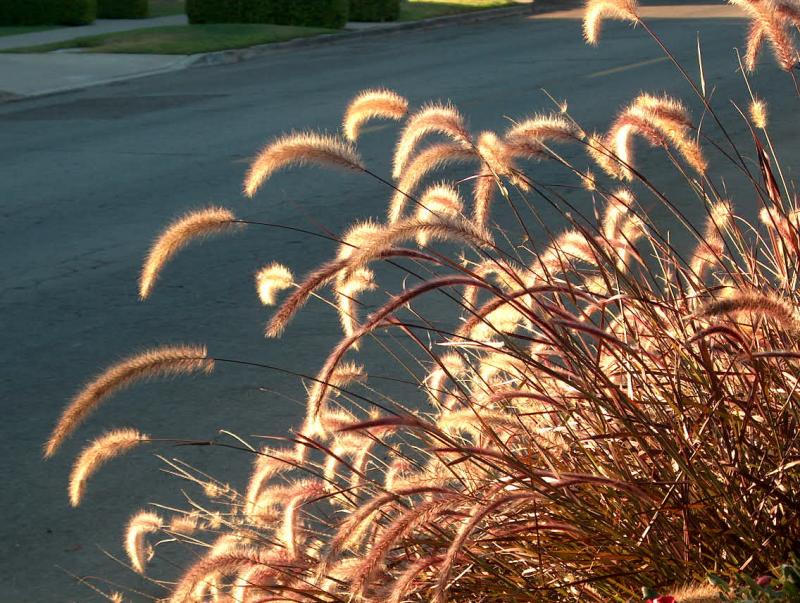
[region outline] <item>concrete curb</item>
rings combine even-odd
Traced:
[[[490,20],[534,12],[531,7],[536,5],[525,4],[520,6],[472,11],[467,13],[438,17],[416,21],[388,23],[357,31],[345,31],[306,38],[300,38],[284,42],[258,45],[240,49],[236,49],[193,55],[189,67],[198,67],[237,63],[272,53],[295,48],[319,46],[338,43],[342,41],[360,39],[397,32],[426,29],[458,24],[465,24]]]

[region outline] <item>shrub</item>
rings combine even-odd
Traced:
[[[348,20],[348,0],[187,0],[187,14],[191,23],[269,23],[285,25],[334,28],[341,28]]]
[[[404,119],[408,101],[386,89],[359,94],[344,114],[344,137],[298,132],[275,139],[255,157],[245,177],[245,193],[252,198],[277,170],[311,163],[386,184],[390,208],[385,223],[359,222],[341,236],[331,258],[303,279],[272,262],[255,276],[260,299],[270,306],[282,290],[291,290],[266,327],[266,335],[278,338],[305,303],[316,297],[337,309],[344,335],[307,382],[306,417],[292,436],[259,449],[239,437],[204,443],[250,451],[255,461],[251,481],[241,490],[169,460],[171,469],[200,485],[213,502],[199,505],[187,495],[187,509],[164,516],[142,511],[131,520],[125,540],[132,567],[143,573],[151,552],[147,538],[205,545],[201,556],[177,581],[171,602],[204,597],[210,583],[236,600],[489,602],[641,600],[641,593],[661,603],[673,599],[671,585],[696,582],[711,568],[727,577],[741,567],[758,576],[785,561],[800,538],[800,439],[800,272],[800,203],[776,167],[764,104],[751,95],[751,119],[742,114],[747,151],[715,130],[727,132],[702,83],[685,74],[704,115],[702,127],[682,101],[640,92],[600,134],[586,134],[566,108],[513,121],[506,132],[472,134],[453,105],[427,104],[408,118],[394,153],[395,183],[365,168],[354,142],[369,119]],[[139,354],[111,367],[76,395],[55,428],[46,452],[49,457],[94,408],[122,388],[151,377],[206,372],[223,363],[273,369],[244,359],[215,358],[199,346],[172,346]],[[228,210],[213,207],[186,214],[163,231],[146,259],[139,295],[148,298],[164,265],[184,246],[212,235],[277,225],[238,219]],[[800,575],[788,565],[774,585],[748,580],[694,587],[682,601],[742,600],[796,600]],[[100,437],[79,456],[72,489],[78,502],[89,477],[102,463],[136,445],[164,441],[127,430]],[[662,44],[629,1],[590,0],[584,33],[596,43],[601,17],[610,14],[630,20]],[[643,138],[669,161],[684,185],[661,192],[654,183],[674,173],[640,173],[633,138]],[[720,189],[704,155],[713,147],[715,160],[739,168]],[[546,203],[558,210],[540,230],[559,233],[540,245],[530,233]],[[376,275],[378,266],[397,270],[403,287],[387,296]],[[530,178],[531,160],[552,161],[564,179]],[[758,201],[758,220],[748,224],[727,194]],[[367,368],[349,360],[360,345],[369,346],[359,358],[379,363],[381,375],[370,381]],[[492,218],[505,200],[517,231],[504,231]],[[790,73],[796,53],[788,34],[776,50]],[[468,166],[449,181],[423,186],[456,161]],[[682,211],[688,195],[705,213],[695,224]],[[667,232],[657,202],[674,214],[679,233]],[[398,388],[385,396],[379,385],[388,381]],[[437,294],[450,315],[428,301]],[[445,139],[423,147],[430,133]],[[394,361],[400,374],[384,372]],[[362,306],[377,308],[364,318]]]
[[[56,21],[52,8],[51,0],[29,0],[25,1],[15,0],[0,0],[0,25],[6,25],[10,26],[21,25],[27,25],[50,24]]]
[[[98,0],[98,5],[97,12],[99,18],[110,19],[136,19],[147,18],[149,14],[149,0]]]
[[[330,28],[334,29],[343,27],[348,20],[349,8],[349,0],[261,0],[263,13],[261,13],[269,22],[284,25],[289,25]]]
[[[400,8],[400,0],[350,0],[349,8],[350,12],[349,18],[351,21],[370,22],[375,22],[394,21],[398,19]]]
[[[83,25],[92,23],[96,19],[97,13],[97,0],[49,0],[55,3],[56,7],[56,22],[61,24],[70,25]]]
[[[242,0],[186,0],[186,12],[190,23],[196,24],[211,23],[236,23],[242,21]]]
[[[45,25],[49,24],[82,25],[89,24],[95,20],[97,11],[96,0],[0,0],[0,25]]]

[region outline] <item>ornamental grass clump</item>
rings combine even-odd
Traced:
[[[800,245],[800,207],[777,162],[769,135],[766,101],[751,95],[741,114],[752,136],[734,144],[700,81],[675,62],[698,97],[682,100],[655,93],[637,93],[602,133],[585,132],[563,106],[516,120],[505,133],[472,131],[457,107],[439,102],[409,111],[406,99],[387,89],[366,90],[344,111],[343,134],[305,132],[277,138],[257,156],[245,178],[244,191],[253,198],[277,170],[327,166],[387,184],[388,217],[358,222],[341,236],[328,261],[303,277],[274,262],[257,272],[254,296],[276,307],[265,334],[279,338],[311,297],[322,298],[339,314],[344,336],[306,381],[306,415],[282,445],[263,446],[240,435],[228,444],[253,458],[252,478],[238,489],[177,461],[167,461],[171,471],[203,487],[208,504],[187,496],[186,509],[139,510],[128,526],[124,541],[132,569],[142,574],[160,547],[186,545],[196,557],[179,575],[157,577],[166,601],[394,602],[604,601],[640,599],[643,590],[677,601],[719,601],[721,580],[705,583],[707,573],[761,575],[781,565],[800,542],[800,393],[800,301],[797,288]],[[234,361],[188,346],[150,351],[114,366],[76,396],[46,447],[49,456],[102,399],[141,378],[210,370]],[[143,269],[142,298],[157,294],[156,279],[165,262],[191,239],[234,227],[259,227],[213,207],[181,218],[156,241]],[[77,462],[70,492],[76,505],[100,464],[145,441],[152,447],[169,443],[131,429],[112,432],[91,444]],[[391,180],[369,170],[355,146],[371,119],[407,120],[396,149]],[[381,392],[381,380],[370,380],[371,354],[356,355],[361,344],[390,337],[399,347],[391,351],[418,394],[402,400]],[[642,153],[663,153],[706,218],[696,224],[636,166]],[[782,23],[795,18],[795,2],[752,0],[753,27],[769,38],[784,69],[793,46],[779,45]],[[657,38],[632,1],[589,0],[585,38],[596,44],[602,19],[619,18]],[[540,244],[529,233],[543,204],[559,210],[562,224],[547,224],[551,237]],[[716,161],[727,161],[749,187],[723,193],[714,174]],[[666,232],[646,209],[656,202],[674,215],[683,236]],[[557,187],[538,182],[535,162],[550,161],[564,174]],[[376,269],[387,265],[404,276],[401,290],[388,291]],[[505,210],[527,236],[518,242],[492,218]],[[447,318],[425,316],[430,299],[448,304]],[[464,179],[447,177],[454,161],[472,175]],[[782,7],[773,20],[765,19],[761,4]],[[560,148],[579,150],[582,160],[567,161]],[[749,224],[739,213],[741,203],[760,220]],[[634,136],[648,142],[654,151],[633,145]]]

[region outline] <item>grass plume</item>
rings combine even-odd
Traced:
[[[421,139],[432,133],[442,134],[448,137],[457,145],[468,148],[471,142],[471,137],[465,125],[464,118],[454,106],[436,103],[425,106],[410,116],[396,147],[393,163],[393,177],[398,180],[403,176],[407,165]]]
[[[360,171],[366,170],[355,148],[348,143],[332,135],[312,132],[300,132],[282,136],[268,144],[256,157],[251,164],[244,181],[244,194],[252,198],[263,184],[267,180],[276,172],[287,167],[311,164]]]
[[[348,106],[344,116],[342,129],[346,139],[352,142],[356,141],[364,124],[375,118],[388,119],[398,121],[404,118],[408,109],[408,102],[405,98],[390,90],[381,88],[364,90],[355,97]]]
[[[69,482],[69,496],[70,502],[73,507],[79,506],[85,492],[86,484],[89,478],[103,465],[114,458],[123,454],[140,444],[148,441],[149,437],[133,429],[116,429],[108,432],[96,439],[80,453],[73,466]]]
[[[293,285],[293,276],[290,270],[286,267],[276,262],[274,262],[258,270],[255,277],[257,291],[261,303],[266,306],[270,306],[276,303],[277,294]]]
[[[157,532],[163,528],[163,520],[157,514],[146,511],[141,511],[132,517],[128,524],[125,535],[125,549],[135,571],[141,574],[144,574],[146,566],[152,554],[152,550],[147,544],[146,539],[147,535]]]
[[[224,208],[218,207],[209,207],[204,209],[190,212],[176,220],[162,232],[151,247],[143,265],[139,281],[139,297],[143,300],[149,297],[162,269],[178,252],[192,242],[214,234],[218,234],[241,227],[232,212]]]
[[[599,43],[602,21],[609,18],[632,22],[635,24],[640,20],[637,13],[638,9],[638,3],[634,0],[587,0],[585,7],[585,11],[583,21],[583,32],[586,42],[593,45],[597,45]]]
[[[44,458],[51,457],[61,445],[77,428],[103,401],[123,389],[135,383],[158,377],[167,377],[201,372],[210,373],[214,367],[214,360],[208,357],[206,349],[201,346],[167,346],[151,349],[124,359],[112,365],[91,381],[75,395],[60,417],[45,446]]]

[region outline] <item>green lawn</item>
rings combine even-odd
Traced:
[[[14,49],[6,52],[50,52],[56,50],[72,48],[84,48],[87,52],[106,53],[177,54],[191,54],[246,47],[255,45],[285,41],[296,38],[307,37],[335,31],[328,29],[256,24],[203,24],[152,28],[88,37],[62,42],[31,47]]]
[[[404,0],[401,4],[400,21],[409,21],[454,14],[489,8],[495,8],[515,5],[516,3],[510,0]]]

